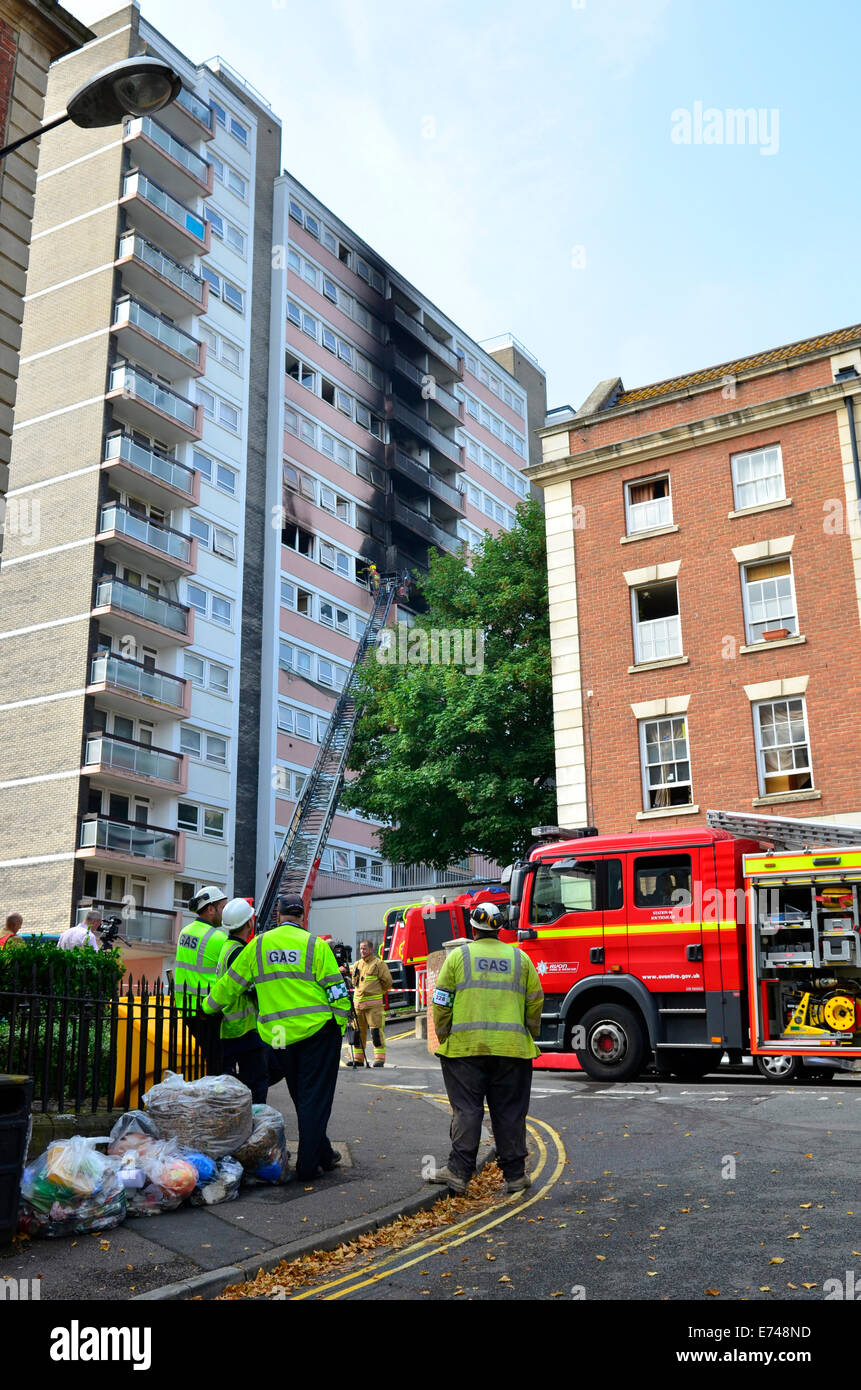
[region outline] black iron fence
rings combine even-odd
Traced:
[[[189,1080],[221,1071],[220,1016],[203,1015],[198,1008],[201,995],[175,997],[174,989],[128,978],[112,990],[96,989],[58,966],[28,988],[14,976],[0,988],[0,1073],[25,1074],[34,1079],[34,1110],[61,1112],[137,1107],[146,1088],[162,1080],[167,1070],[179,1073]]]

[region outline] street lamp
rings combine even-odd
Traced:
[[[123,60],[104,69],[76,90],[69,100],[65,114],[0,149],[0,160],[29,141],[70,120],[79,127],[94,128],[119,124],[125,116],[153,115],[174,100],[182,88],[181,78],[166,64],[155,57],[137,57]]]

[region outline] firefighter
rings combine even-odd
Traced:
[[[256,993],[253,988],[240,996],[233,1008],[222,1015],[221,1034],[224,1071],[237,1077],[251,1092],[252,1104],[266,1104],[269,1083],[269,1050],[257,1029]],[[228,929],[228,937],[221,950],[217,968],[217,978],[223,977],[254,934],[254,908],[244,897],[228,901],[222,912],[222,926]]]
[[[426,1180],[446,1185],[455,1192],[463,1192],[474,1173],[486,1098],[496,1145],[497,1157],[509,1194],[523,1190],[532,1183],[526,1172],[526,1117],[531,1092],[532,1060],[540,1053],[533,1040],[538,1036],[544,995],[537,972],[529,957],[517,947],[497,940],[506,918],[495,904],[480,904],[470,917],[474,940],[451,950],[438,976],[432,1000],[434,1026],[440,1043],[436,1053],[440,1057],[445,1085],[453,1113],[450,1132],[452,1144],[448,1165]]]
[[[189,907],[197,916],[181,931],[176,952],[174,974],[175,1001],[183,1009],[185,1026],[207,1053],[207,1064],[211,1074],[220,1072],[221,1063],[220,1046],[214,1046],[210,1027],[197,1017],[198,999],[202,1000],[216,977],[219,958],[228,935],[221,926],[222,910],[227,902],[226,893],[216,886],[206,886],[189,900]]]
[[[360,1067],[366,1064],[365,1050],[369,1028],[373,1046],[373,1067],[384,1068],[386,1055],[383,997],[392,987],[392,977],[384,961],[374,953],[373,945],[368,939],[359,942],[360,956],[353,969],[354,1005],[359,1025],[359,1034],[353,1038],[353,1066]]]
[[[270,1046],[269,1084],[285,1079],[297,1113],[299,1141],[295,1172],[298,1179],[310,1182],[320,1169],[328,1173],[342,1161],[326,1135],[338,1075],[342,1040],[350,1014],[348,990],[330,947],[320,938],[309,935],[305,922],[305,907],[301,897],[291,896],[278,900],[278,926],[251,940],[222,977],[216,980],[202,1006],[207,1014],[233,1009],[240,996],[251,986],[256,988],[258,1015],[257,1026],[261,1039]]]

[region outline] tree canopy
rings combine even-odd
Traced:
[[[486,539],[467,569],[463,557],[431,555],[429,573],[416,583],[426,606],[411,630],[396,627],[359,673],[357,699],[359,718],[350,763],[354,776],[346,787],[341,803],[386,823],[379,833],[382,851],[391,862],[426,863],[441,869],[472,852],[506,863],[529,844],[531,826],[555,820],[554,752],[544,515],[533,500],[520,504],[513,530]],[[450,634],[448,652],[462,664],[445,664],[446,633]]]

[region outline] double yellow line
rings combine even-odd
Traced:
[[[448,1252],[453,1248],[480,1237],[543,1199],[560,1177],[566,1160],[564,1145],[558,1132],[548,1123],[530,1118],[526,1126],[538,1147],[539,1160],[533,1179],[533,1190],[543,1177],[544,1181],[525,1201],[520,1193],[509,1197],[489,1211],[484,1210],[348,1275],[305,1290],[293,1296],[289,1301],[299,1301],[319,1297],[324,1301],[333,1301],[353,1294],[380,1281],[387,1280],[425,1260]],[[446,1102],[446,1097],[424,1093],[424,1098]]]

